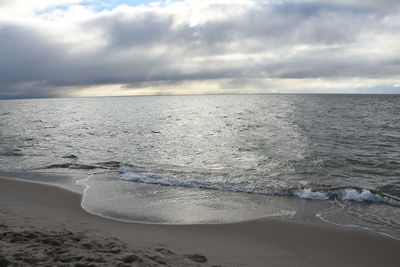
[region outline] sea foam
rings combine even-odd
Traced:
[[[200,179],[184,179],[184,176],[191,176],[189,175],[181,175],[170,173],[160,173],[144,172],[138,171],[133,168],[125,166],[121,166],[118,170],[121,180],[159,185],[164,186],[175,186],[228,191],[246,193],[270,195],[282,195],[293,196],[304,199],[317,200],[323,200],[336,199],[346,201],[365,202],[369,203],[386,204],[396,206],[400,206],[400,200],[394,197],[383,194],[385,193],[372,192],[371,190],[360,188],[334,188],[319,190],[314,190],[311,188],[293,188],[287,189],[267,188],[263,189],[257,188],[241,187],[235,179],[231,182],[227,181],[225,184],[219,183],[214,184],[208,181],[203,181]]]

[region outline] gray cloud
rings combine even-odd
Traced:
[[[137,11],[125,10],[100,14],[89,20],[77,25],[81,32],[98,33],[101,45],[94,40],[93,49],[80,49],[80,43],[63,42],[40,26],[8,21],[0,21],[0,92],[0,98],[27,97],[47,97],[68,95],[77,87],[111,84],[124,84],[124,88],[145,88],[149,86],[178,84],[182,81],[214,80],[246,80],[247,84],[253,78],[289,79],[332,78],[357,78],[382,79],[382,84],[388,84],[385,79],[398,77],[400,70],[400,54],[390,50],[384,45],[386,39],[395,44],[400,44],[400,22],[395,12],[399,10],[398,1],[305,1],[283,1],[277,4],[259,2],[240,13],[227,14],[224,18],[212,19],[193,25],[188,21],[182,21],[173,13],[150,8]],[[225,10],[227,4],[221,3],[208,8]],[[60,36],[69,32],[58,32]],[[253,86],[260,86],[257,81]]]

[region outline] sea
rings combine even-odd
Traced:
[[[7,100],[0,100],[0,175],[60,186],[83,194],[82,207],[93,214],[124,221],[165,224],[208,224],[231,223],[268,217],[274,217],[362,229],[400,239],[400,95],[324,95],[302,94],[261,94],[257,95],[190,95]]]

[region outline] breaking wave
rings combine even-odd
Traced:
[[[133,167],[122,166],[117,169],[120,174],[120,179],[128,181],[152,184],[164,186],[174,186],[209,189],[256,194],[273,195],[283,195],[297,197],[304,199],[321,200],[330,200],[335,199],[347,201],[364,202],[370,203],[385,204],[396,206],[400,206],[400,198],[381,192],[369,189],[353,187],[333,187],[325,189],[299,188],[280,189],[274,188],[265,189],[255,188],[250,188],[247,186],[241,185],[237,180],[228,181],[224,181],[224,183],[213,183],[208,180],[192,179],[188,180],[183,178],[182,174],[166,173],[157,173],[136,171]]]

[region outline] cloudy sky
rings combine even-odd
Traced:
[[[0,99],[13,98],[116,95],[210,93],[269,93],[273,92],[296,93],[318,92],[323,93],[400,93],[400,1],[396,0],[203,0],[162,1],[156,2],[149,0],[88,1],[74,0],[0,0]]]

